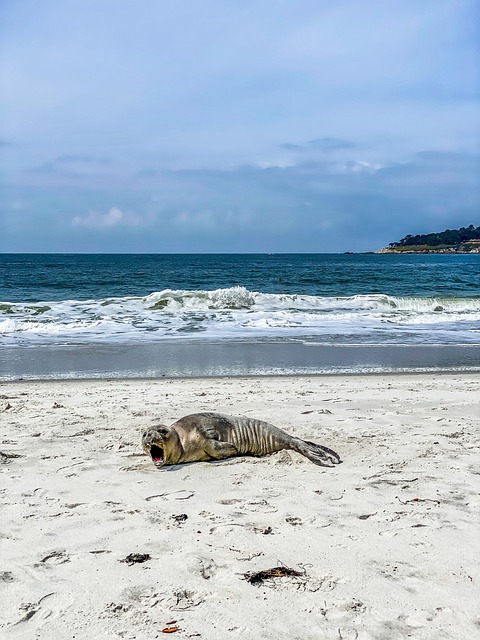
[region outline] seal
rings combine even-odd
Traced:
[[[239,455],[264,456],[284,449],[296,451],[318,465],[331,467],[341,462],[339,455],[326,447],[295,437],[267,422],[246,417],[225,415],[213,413],[197,413],[183,417],[170,426],[161,425],[153,426],[144,431],[142,437],[142,445],[146,454],[150,456],[156,467],[192,462],[226,458]]]

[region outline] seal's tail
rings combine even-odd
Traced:
[[[309,441],[306,441],[296,438],[291,448],[305,456],[314,463],[321,466],[326,466],[331,467],[342,462],[338,454],[332,450],[328,448]]]

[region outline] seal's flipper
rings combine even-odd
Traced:
[[[238,451],[235,446],[229,443],[216,440],[208,440],[204,448],[205,452],[213,458],[218,459],[226,458],[234,456],[238,454]]]
[[[297,438],[295,438],[290,448],[300,453],[317,465],[331,467],[342,462],[339,455],[332,450],[328,448],[309,441],[305,441]]]

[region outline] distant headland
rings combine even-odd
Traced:
[[[399,241],[390,243],[387,247],[380,250],[376,253],[413,253],[417,254],[438,253],[454,254],[475,253],[480,253],[480,227],[474,227],[474,224],[469,226],[454,230],[448,229],[442,232],[419,235],[408,235]]]

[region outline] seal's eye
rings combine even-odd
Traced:
[[[147,434],[147,431],[144,431],[142,437],[145,438],[146,438]]]

